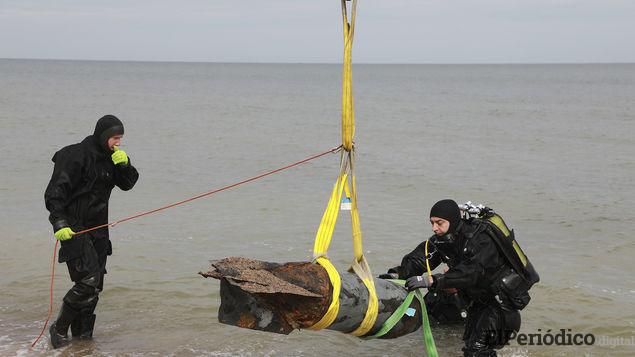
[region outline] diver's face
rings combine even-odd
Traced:
[[[450,223],[449,221],[442,218],[437,217],[433,216],[434,217],[430,217],[430,222],[432,226],[432,230],[436,236],[441,236],[447,233],[450,227]]]
[[[114,146],[120,146],[123,135],[115,135],[111,137],[110,137],[107,142],[107,145],[110,150],[114,150]]]

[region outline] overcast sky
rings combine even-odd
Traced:
[[[35,0],[0,0],[0,58],[90,59],[95,60],[188,61],[222,62],[341,62],[341,20],[339,0]],[[359,63],[486,63],[635,62],[635,0],[358,0],[358,14],[353,61]]]

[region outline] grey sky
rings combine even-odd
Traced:
[[[29,58],[235,62],[340,62],[342,46],[339,0],[186,0],[0,0],[0,58]],[[635,62],[635,0],[358,0],[358,18],[353,61],[359,63],[520,63],[547,62]]]

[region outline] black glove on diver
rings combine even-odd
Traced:
[[[422,276],[414,276],[407,279],[405,285],[408,291],[412,291],[421,288],[427,288],[432,287],[433,283],[429,277],[424,275],[420,275]]]

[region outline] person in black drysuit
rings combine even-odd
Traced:
[[[98,296],[103,287],[107,256],[112,254],[112,248],[107,227],[74,236],[75,232],[108,223],[108,203],[112,189],[116,186],[125,191],[132,189],[138,178],[138,173],[126,154],[117,148],[124,133],[123,123],[114,115],[106,115],[98,120],[93,134],[85,138],[82,142],[67,146],[56,152],[53,157],[54,167],[53,173],[44,195],[46,208],[50,212],[49,219],[56,237],[61,243],[58,262],[66,262],[71,280],[75,283],[64,297],[58,318],[50,327],[51,343],[55,349],[69,343],[68,329],[70,325],[73,336],[83,339],[92,339],[95,316],[94,311],[98,301]]]
[[[510,265],[498,249],[496,244],[478,223],[462,219],[458,204],[452,200],[441,200],[433,206],[430,213],[430,220],[434,234],[428,241],[428,261],[431,271],[444,262],[449,268],[444,274],[434,274],[431,282],[426,270],[425,240],[410,253],[403,257],[401,265],[388,272],[398,273],[400,279],[407,279],[406,286],[409,290],[428,288],[439,293],[445,289],[454,288],[458,290],[460,296],[469,302],[467,317],[463,338],[465,344],[463,350],[465,356],[496,356],[496,351],[508,342],[511,335],[519,330],[521,321],[518,309],[509,302],[503,294],[499,294],[500,279],[510,273]]]

